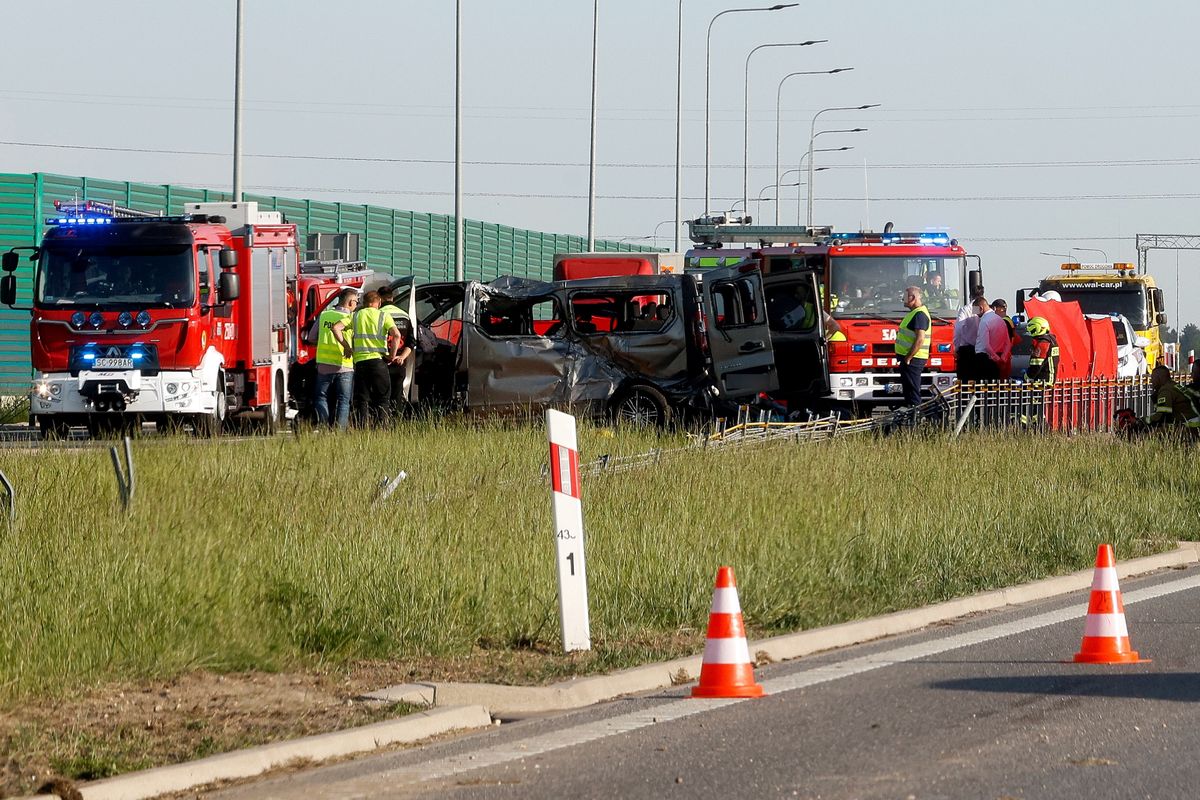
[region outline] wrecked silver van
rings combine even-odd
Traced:
[[[767,317],[762,277],[757,268],[745,266],[690,275],[623,276],[548,283],[504,276],[486,284],[473,281],[422,284],[414,291],[419,340],[415,384],[419,404],[451,406],[482,414],[553,407],[609,416],[629,423],[663,425],[682,415],[708,414],[778,388],[778,380]]]

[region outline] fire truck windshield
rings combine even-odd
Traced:
[[[1106,289],[1091,287],[1086,288],[1057,285],[1046,287],[1046,290],[1053,289],[1059,293],[1063,301],[1074,301],[1079,303],[1082,312],[1086,314],[1121,314],[1128,318],[1133,327],[1138,330],[1147,330],[1146,298],[1143,290],[1138,288]]]
[[[68,306],[95,309],[154,307],[188,307],[194,303],[195,283],[190,246],[185,244],[147,245],[90,245],[83,248],[77,244],[53,243],[43,248],[39,262],[35,301],[39,307],[59,307]]]
[[[905,288],[912,285],[922,288],[926,305],[932,316],[954,316],[962,302],[963,257],[919,256],[835,256],[830,259],[830,305],[834,317],[900,317],[908,311],[903,302]]]

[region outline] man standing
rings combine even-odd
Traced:
[[[393,290],[389,287],[384,287],[379,290],[382,305],[380,310],[390,317],[399,332],[401,340],[399,361],[389,363],[388,368],[390,380],[391,404],[398,411],[404,406],[405,400],[403,387],[407,369],[407,353],[411,348],[414,340],[412,323],[407,312],[396,305]]]
[[[904,401],[907,405],[916,406],[921,402],[921,377],[929,355],[929,344],[931,328],[931,318],[927,308],[923,305],[921,288],[916,286],[909,286],[905,289],[904,306],[910,310],[903,319],[897,332],[895,351],[899,361],[899,369]]]
[[[1005,324],[1010,342],[1009,348],[1004,360],[1000,365],[1000,378],[1007,381],[1011,376],[1011,348],[1021,340],[1016,334],[1015,324],[1007,315],[1007,305],[1005,299],[999,298],[992,302],[992,308]]]
[[[346,288],[339,293],[336,305],[323,311],[318,318],[318,338],[316,352],[317,376],[314,403],[318,424],[323,427],[330,423],[330,391],[334,393],[336,401],[335,424],[342,431],[348,427],[354,376],[352,340],[352,321],[354,312],[358,304],[358,290],[353,288]]]
[[[390,316],[382,312],[380,293],[371,290],[363,296],[363,307],[358,309],[353,318],[354,414],[357,425],[366,426],[385,422],[390,417],[391,381],[387,366],[396,359],[400,344],[399,332]]]
[[[985,296],[977,295],[973,299],[971,304],[960,309],[954,328],[953,345],[955,349],[956,369],[960,384],[976,380],[976,355],[975,346],[980,318],[989,308]]]
[[[980,318],[977,336],[975,344],[977,370],[976,379],[996,381],[1001,378],[1004,363],[1011,364],[1011,352],[1012,342],[1007,325],[1004,320],[993,308],[989,308]]]

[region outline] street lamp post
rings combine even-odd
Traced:
[[[814,116],[810,127],[809,156],[809,171],[807,217],[807,227],[811,228],[813,224],[813,180],[812,176],[813,170],[813,143],[815,136],[815,125],[817,120],[821,115],[830,111],[842,111],[865,110],[879,106],[882,104],[866,104],[855,107],[836,107],[821,109]]]
[[[592,252],[595,248],[595,198],[596,158],[597,94],[597,52],[598,30],[598,12],[599,0],[594,0],[593,7],[593,27],[591,89],[590,144],[589,167],[589,186],[587,232],[587,251]]]
[[[235,66],[234,130],[233,155],[232,201],[239,204],[242,200],[242,176],[241,171],[242,149],[242,97],[243,75],[243,0],[236,1]]]
[[[678,0],[677,21],[677,87],[675,175],[675,225],[674,252],[679,252],[681,244],[680,234],[682,225],[682,205],[681,188],[682,170],[681,157],[682,73],[682,36],[683,0]]]
[[[1044,256],[1060,258],[1064,258],[1070,261],[1074,260],[1077,264],[1079,262],[1078,258],[1070,254],[1063,254],[1047,252],[1040,252],[1040,255]]]
[[[787,187],[802,187],[806,185],[806,181],[799,181],[795,183],[789,183],[785,184],[781,181],[792,173],[797,173],[798,180],[802,175],[802,170],[796,168],[785,171],[780,177],[780,181],[779,185],[780,189]],[[777,191],[775,200],[776,206],[781,202],[782,196],[782,191]],[[829,169],[828,167],[820,167],[814,171],[821,171]],[[799,188],[797,195],[799,203],[800,192]],[[841,148],[832,148],[836,150]]]
[[[455,280],[462,283],[465,279],[464,229],[462,179],[462,135],[461,68],[462,64],[461,31],[461,0],[456,0],[455,19],[455,148],[454,193],[455,229],[454,260]]]
[[[778,184],[781,164],[780,158],[781,136],[781,104],[782,90],[785,82],[792,77],[803,75],[826,74],[835,74],[852,70],[852,68],[837,68],[829,70],[793,72],[786,75],[780,80],[777,90],[776,119],[775,175]],[[779,205],[776,201],[776,213],[775,224],[779,225]],[[812,176],[810,172],[809,180],[811,184]]]
[[[796,183],[786,184],[772,183],[768,184],[761,189],[756,200],[756,215],[761,215],[761,204],[763,201],[774,202],[778,205],[779,199],[779,189],[784,187],[801,186],[805,185],[805,182],[801,181]],[[776,189],[775,197],[764,197],[763,193],[769,189]]]
[[[865,132],[869,129],[859,127],[852,129],[829,129],[817,132],[810,137],[812,141],[822,135],[830,133],[854,133]],[[798,206],[797,211],[798,219],[797,223],[799,226],[799,216],[800,212],[799,201],[799,192],[798,194]],[[823,168],[816,168],[811,172],[821,171]],[[818,148],[812,152],[822,152]],[[804,156],[802,154],[801,163],[803,163]],[[851,148],[841,148],[844,149],[853,149]]]
[[[1094,252],[1102,254],[1105,263],[1109,263],[1109,259],[1105,250],[1095,248],[1073,247],[1069,250],[1074,251]]]
[[[797,211],[796,224],[798,227],[801,223],[801,211],[803,207],[803,201],[802,194],[798,188],[797,197]],[[827,152],[835,152],[853,150],[854,146],[844,146],[835,148],[818,148],[813,151],[814,153]],[[808,155],[807,150],[801,154],[796,171],[802,172],[805,159]],[[813,172],[822,170],[826,168],[818,168]]]
[[[749,81],[749,72],[751,57],[759,50],[776,47],[796,47],[807,46],[819,43],[825,43],[829,40],[808,40],[810,41],[787,43],[771,43],[759,45],[750,50],[746,58],[744,73],[744,121],[743,144],[743,206],[747,203],[748,191],[748,131],[749,109],[748,99]]]
[[[710,177],[709,173],[710,155],[710,137],[709,132],[710,98],[711,35],[715,22],[722,16],[733,13],[765,11],[776,11],[798,6],[797,2],[764,7],[740,8],[727,9],[718,13],[711,18],[707,31],[705,55],[705,104],[704,127],[704,148],[705,152],[704,171],[705,190],[704,195],[704,213],[708,214],[710,198]]]

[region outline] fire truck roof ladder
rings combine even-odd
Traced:
[[[139,210],[119,205],[115,202],[94,200],[65,202],[60,200],[54,200],[54,208],[61,214],[73,217],[82,217],[90,215],[119,219],[156,218],[162,215],[157,212],[151,212]]]
[[[809,228],[805,226],[771,225],[761,225],[730,223],[722,216],[714,217],[710,216],[688,221],[690,237],[694,243],[707,245],[756,242],[763,246],[796,243],[812,244],[827,237],[833,232],[830,227]]]

